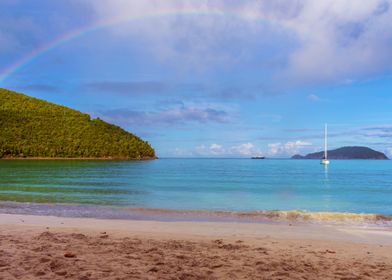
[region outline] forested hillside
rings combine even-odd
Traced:
[[[150,159],[155,158],[155,151],[147,142],[117,126],[107,123],[99,119],[91,119],[89,115],[61,106],[4,89],[0,89],[0,158],[18,158],[29,157],[52,158],[103,158],[126,159]]]

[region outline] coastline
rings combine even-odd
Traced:
[[[138,220],[111,220],[41,216],[0,214],[0,242],[2,246],[0,253],[0,279],[207,279],[340,279],[388,279],[392,266],[392,231],[383,229],[313,225],[295,225],[247,224],[220,222],[166,222]]]
[[[0,201],[0,214],[52,216],[70,218],[93,218],[101,220],[141,220],[171,222],[228,222],[262,224],[299,225],[345,226],[372,227],[392,229],[392,216],[383,214],[360,213],[338,212],[324,212],[296,210],[269,210],[247,211],[213,210],[191,210],[183,209],[126,207],[105,205],[62,203],[26,202]]]

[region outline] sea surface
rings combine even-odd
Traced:
[[[99,212],[106,217],[118,217],[135,209],[152,209],[245,212],[251,212],[263,210],[296,210],[312,212],[332,212],[365,213],[392,215],[392,160],[335,160],[327,167],[321,166],[317,160],[280,160],[268,159],[262,160],[240,159],[161,159],[153,161],[130,161],[42,160],[0,161],[0,213],[24,213],[75,216],[99,216]],[[137,214],[129,218],[139,218]]]

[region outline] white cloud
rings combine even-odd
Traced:
[[[243,156],[262,155],[261,150],[252,143],[244,143],[236,145],[228,146],[221,145],[221,144],[214,143],[210,145],[200,145],[195,148],[195,155],[198,156]]]
[[[254,154],[260,155],[261,153],[262,152],[251,143],[244,143],[239,145],[233,146],[230,149],[230,153],[235,154],[246,156],[247,156],[256,155]]]
[[[210,154],[216,155],[220,155],[224,153],[225,151],[222,145],[216,144],[215,143],[210,145],[209,150],[212,153]]]
[[[278,142],[276,143],[272,143],[268,144],[268,150],[267,154],[271,156],[292,156],[292,155],[300,153],[302,149],[308,147],[312,145],[312,143],[300,140],[296,140],[298,141],[291,141],[284,143]]]
[[[291,156],[295,154],[300,153],[305,149],[310,147],[312,143],[300,140],[296,141],[291,141],[284,143],[279,142],[275,143],[268,144],[268,149],[266,153],[263,153],[261,149],[252,143],[249,142],[236,145],[227,146],[219,144],[214,143],[209,145],[200,145],[195,148],[195,152],[193,154],[196,156],[239,156],[243,157],[258,156],[267,155],[265,156],[276,157],[282,156],[284,157]]]
[[[236,16],[225,17],[225,13],[236,15],[225,1],[215,1],[170,0],[164,1],[146,0],[142,1],[136,0],[101,0],[92,2],[100,22],[125,21],[133,18],[140,19],[128,24],[121,24],[109,30],[120,36],[125,37],[131,34],[133,38],[138,38],[139,43],[144,45],[144,50],[149,50],[157,59],[181,68],[206,69],[213,65],[235,63],[243,60],[253,40],[252,32],[254,25],[252,21],[245,21]],[[245,42],[244,47],[240,49],[227,48],[227,42]]]
[[[372,0],[365,3],[352,0],[322,0],[320,1],[301,1],[304,5],[297,17],[289,23],[300,39],[301,46],[290,55],[288,66],[283,76],[295,83],[312,83],[333,81],[341,83],[354,78],[378,73],[390,67],[391,59],[390,43],[392,38],[392,16],[390,8],[390,1],[378,0]]]
[[[281,63],[273,69],[279,82],[285,80],[285,85],[331,82],[342,83],[349,80],[356,80],[366,76],[378,74],[392,69],[392,17],[391,0],[370,0],[366,1],[350,0],[303,0],[293,1],[289,0],[275,1],[263,0],[259,1],[249,0],[238,2],[227,0],[208,1],[176,0],[159,1],[151,0],[101,0],[92,2],[100,20],[128,18],[144,15],[151,18],[164,12],[173,14],[168,20],[154,21],[143,21],[143,25],[139,29],[141,38],[152,40],[154,44],[148,44],[159,57],[181,59],[182,65],[188,64],[192,65],[197,64],[209,66],[213,63],[232,60],[233,55],[222,47],[222,42],[246,42],[243,46],[250,46],[257,41],[255,49],[245,47],[236,50],[238,59],[242,60],[251,52],[251,57],[259,56],[270,51],[267,44],[259,44],[264,40],[275,46],[294,45],[287,54],[282,47],[278,52]],[[260,71],[271,69],[270,56],[260,66]],[[125,34],[129,31],[124,25],[122,30]]]

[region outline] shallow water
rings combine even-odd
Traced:
[[[361,160],[349,160],[333,161],[327,168],[312,160],[261,160],[239,159],[160,159],[152,161],[0,161],[0,201],[11,201],[29,203],[60,203],[119,207],[124,208],[153,208],[199,210],[249,211],[266,210],[295,210],[337,212],[392,214],[392,161]],[[8,204],[3,204],[6,209]]]

